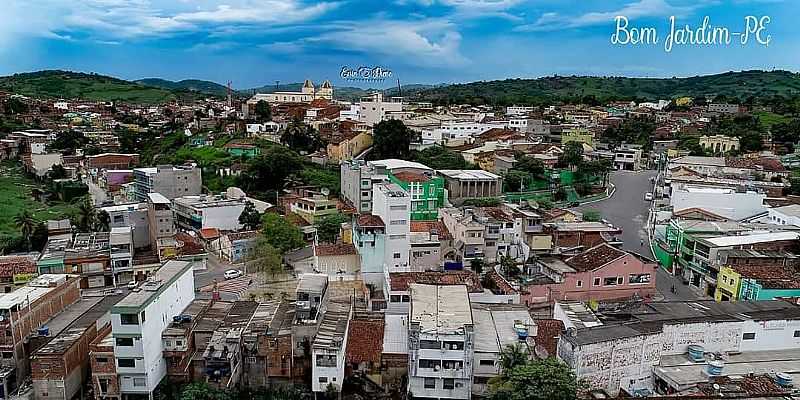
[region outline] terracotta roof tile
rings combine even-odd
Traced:
[[[411,221],[410,228],[410,232],[427,232],[432,233],[435,231],[438,235],[440,240],[452,240],[453,238],[451,234],[444,223],[440,221]]]
[[[245,231],[241,232],[229,233],[227,236],[230,241],[232,241],[250,239],[256,238],[258,235],[258,231]]]
[[[385,227],[385,223],[383,221],[380,216],[378,216],[371,214],[360,214],[357,220],[357,226],[362,227]],[[413,221],[412,226],[413,228]]]
[[[535,322],[537,326],[537,334],[534,338],[534,342],[536,343],[536,354],[541,357],[555,357],[560,334],[564,331],[564,325],[562,321],[555,319],[544,319],[540,320],[536,320]]]
[[[215,228],[202,228],[200,231],[200,235],[203,239],[208,240],[210,240],[215,239],[220,237],[220,233],[219,229]]]
[[[418,173],[410,172],[404,172],[406,171],[393,174],[395,178],[404,182],[426,182],[431,179],[427,175]]]
[[[348,340],[346,352],[347,361],[350,363],[359,363],[363,362],[380,363],[383,349],[384,320],[351,320],[348,331]]]
[[[28,257],[22,256],[2,256],[0,259],[0,277],[5,278],[10,278],[17,274],[25,273],[28,274],[37,272],[36,264],[34,260]]]
[[[332,256],[349,255],[353,255],[357,254],[357,250],[353,244],[335,243],[337,244],[320,244],[315,247],[315,254],[318,256]]]
[[[569,258],[565,260],[565,263],[579,271],[588,271],[597,268],[628,254],[605,243],[603,243],[581,253]]]
[[[436,285],[466,285],[469,292],[474,293],[478,293],[483,291],[479,276],[473,272],[469,271],[454,271],[450,272],[412,272],[390,273],[391,291],[407,291],[412,283]]]

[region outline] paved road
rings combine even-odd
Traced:
[[[656,171],[643,171],[639,172],[617,171],[612,174],[611,179],[617,189],[612,197],[603,201],[578,207],[581,212],[590,209],[598,210],[603,218],[623,229],[623,249],[641,254],[649,258],[654,258],[648,242],[648,237],[645,227],[648,217],[650,203],[643,200],[645,193],[653,190],[649,179],[657,175]],[[702,296],[696,291],[692,289],[659,267],[656,277],[656,288],[665,300],[684,300],[695,299]],[[674,285],[676,293],[671,293]],[[644,247],[640,244],[644,239]]]
[[[644,194],[652,189],[650,178],[656,176],[656,171],[645,170],[636,172],[626,171],[616,171],[612,173],[611,181],[616,186],[616,190],[611,198],[599,202],[578,207],[579,211],[598,210],[602,217],[614,225],[622,228],[623,249],[638,253],[650,258],[653,256],[647,243],[647,233],[644,228],[647,221],[649,202],[644,201]],[[640,244],[644,239],[644,247]]]

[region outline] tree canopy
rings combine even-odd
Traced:
[[[490,400],[571,400],[576,399],[580,386],[572,369],[560,361],[553,358],[548,358],[541,360],[526,360],[508,369],[504,369],[499,377],[493,381],[490,387]]]
[[[370,156],[373,159],[383,159],[394,158],[407,160],[411,158],[410,144],[414,135],[404,124],[401,120],[387,120],[379,123],[374,126],[373,133],[373,147]]]
[[[413,160],[436,170],[457,169],[469,169],[474,168],[463,157],[460,153],[453,151],[442,146],[437,145],[425,149],[421,151],[413,151]]]
[[[266,213],[262,218],[262,231],[270,245],[284,253],[296,249],[305,245],[302,233],[299,228],[294,225],[284,218],[277,214],[273,213]]]
[[[259,100],[256,104],[254,111],[258,121],[261,122],[271,121],[272,117],[272,113],[270,105],[264,100]]]
[[[244,209],[238,218],[238,222],[247,230],[256,230],[260,228],[261,224],[261,216],[257,210],[252,202],[247,201]]]
[[[320,242],[332,243],[336,241],[340,231],[341,224],[348,221],[347,217],[341,213],[333,214],[324,217],[316,224],[317,236]]]

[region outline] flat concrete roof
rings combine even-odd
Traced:
[[[137,289],[126,296],[123,300],[116,304],[112,312],[115,313],[122,313],[126,311],[122,308],[133,308],[138,309],[149,304],[152,300],[160,295],[167,286],[188,270],[191,272],[191,262],[171,260],[164,264],[156,271],[154,280],[151,282],[146,282],[140,285]]]
[[[421,332],[426,333],[455,334],[463,334],[464,325],[472,325],[473,321],[469,297],[466,286],[462,285],[454,285],[442,286],[434,285],[412,284],[410,288],[411,302],[411,322],[420,324]]]

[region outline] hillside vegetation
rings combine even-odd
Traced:
[[[152,104],[174,100],[177,96],[171,91],[142,85],[111,77],[94,74],[79,73],[66,71],[41,71],[39,72],[17,74],[0,78],[0,89],[28,96],[53,98],[80,99],[96,101],[121,101],[135,103]]]
[[[177,81],[173,81],[157,78],[148,78],[134,81],[136,83],[147,86],[150,86],[173,91],[189,91],[203,93],[218,96],[227,96],[227,87],[217,83],[203,80],[189,79]]]
[[[617,100],[646,100],[669,99],[685,96],[693,97],[723,95],[730,99],[745,100],[750,97],[763,98],[778,96],[789,97],[800,95],[800,74],[784,71],[744,71],[685,78],[642,78],[557,76],[534,79],[513,79],[449,85],[421,91],[416,97],[419,100],[431,101],[440,104],[451,104],[462,103],[500,105],[527,104],[538,105],[564,101],[569,103]]]

